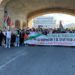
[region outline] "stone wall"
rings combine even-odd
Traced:
[[[4,18],[4,8],[0,6],[0,30],[3,26]]]

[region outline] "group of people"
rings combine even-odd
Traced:
[[[12,31],[9,29],[1,31],[0,29],[0,46],[2,46],[6,48],[9,48],[13,46],[17,46],[18,47],[24,45],[24,42],[27,38],[28,40],[29,34],[31,34],[35,32],[46,35],[48,34],[55,33],[74,33],[75,31],[71,31],[66,29],[66,30],[61,31],[60,29],[50,29],[36,28],[38,29],[33,28],[31,29],[27,28],[22,30],[21,29],[17,29],[13,31]]]
[[[18,46],[24,45],[24,40],[27,39],[28,35],[27,31],[25,32],[24,30],[20,30],[18,29],[14,31],[12,31],[9,29],[5,31],[1,31],[0,29],[0,46],[2,46],[6,48],[9,48],[15,46],[20,47]]]

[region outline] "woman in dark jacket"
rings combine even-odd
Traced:
[[[16,35],[13,33],[12,32],[11,39],[11,46],[15,46]]]
[[[0,46],[2,46],[3,36],[3,34],[1,30],[0,32]]]

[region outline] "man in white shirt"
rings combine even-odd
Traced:
[[[11,42],[11,32],[12,31],[8,30],[6,32],[6,48],[10,48]]]

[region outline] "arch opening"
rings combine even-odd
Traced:
[[[40,16],[36,16],[32,18],[28,21],[28,26],[31,28],[38,28],[40,26],[42,28],[47,28],[45,29],[51,28],[55,29],[59,28],[60,22],[62,22],[62,24],[65,29],[69,29],[74,30],[75,28],[75,16],[73,15],[61,13],[48,13],[50,14],[45,14]]]

